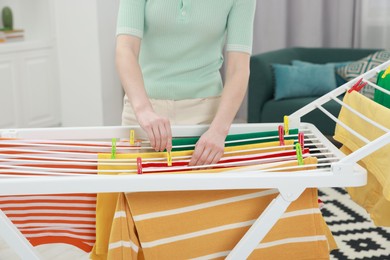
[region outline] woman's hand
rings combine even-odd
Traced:
[[[139,123],[142,128],[147,134],[152,148],[156,151],[165,151],[163,150],[171,151],[172,147],[172,139],[171,126],[168,118],[160,116],[153,111],[147,110],[149,111],[144,111],[137,113],[137,118]]]
[[[194,152],[189,164],[189,166],[201,165],[216,164],[220,160],[224,153],[224,143],[226,138],[226,134],[210,129],[204,133],[201,137],[196,144]]]

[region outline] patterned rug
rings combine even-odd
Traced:
[[[321,210],[325,219],[335,238],[338,245],[339,249],[332,252],[331,259],[354,260],[383,260],[390,259],[390,228],[386,228],[376,227],[365,210],[351,200],[347,192],[341,188],[324,188],[319,191],[319,198],[324,202],[324,206]]]

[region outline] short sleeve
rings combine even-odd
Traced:
[[[119,35],[123,34],[136,36],[142,39],[144,30],[145,4],[146,0],[120,0],[117,23],[117,30],[116,34]]]
[[[253,32],[253,28],[254,18],[256,6],[256,0],[234,0],[234,3],[231,9],[228,17],[227,26],[227,34],[226,51],[232,51],[245,52],[251,54],[252,50]]]

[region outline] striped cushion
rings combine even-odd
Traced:
[[[386,50],[382,51],[378,51],[364,58],[341,67],[336,70],[341,77],[347,81],[349,81],[355,78],[381,64],[389,60],[390,60],[390,51]],[[362,94],[371,99],[373,99],[374,95],[374,88],[368,85],[362,89]]]

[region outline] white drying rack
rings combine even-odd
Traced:
[[[275,171],[271,173],[255,166],[251,167],[250,170],[216,174],[159,174],[111,176],[97,175],[66,176],[62,173],[57,176],[0,177],[0,195],[68,194],[73,193],[137,192],[160,191],[245,189],[257,189],[274,188],[279,190],[280,194],[273,200],[227,257],[227,259],[246,259],[271,229],[293,201],[297,199],[306,188],[337,187],[353,187],[366,185],[367,171],[356,163],[361,159],[384,146],[390,142],[390,131],[353,110],[357,114],[374,125],[384,130],[384,135],[372,141],[365,140],[367,145],[347,156],[343,154],[311,124],[301,123],[300,118],[311,111],[318,108],[335,121],[342,124],[321,106],[326,102],[336,99],[358,81],[356,78],[313,102],[289,116],[290,128],[297,128],[305,133],[305,142],[307,146],[319,151],[321,156],[316,170],[285,171],[281,172]],[[139,126],[132,127],[99,127],[65,128],[21,129],[10,129],[0,130],[0,137],[34,140],[111,140],[111,138],[128,138],[130,129],[135,130],[136,137],[145,138],[145,134]],[[39,255],[27,240],[0,209],[0,235],[17,254],[23,259],[40,259]],[[269,131],[275,131],[280,124],[243,124],[231,126],[230,134]],[[174,137],[200,136],[208,126],[173,126],[172,131]],[[389,61],[362,75],[363,80],[377,89],[389,94],[389,92],[367,81],[379,71],[385,69],[390,65]],[[358,133],[346,126],[347,130],[359,137]],[[348,107],[342,101],[336,100],[342,105]]]

